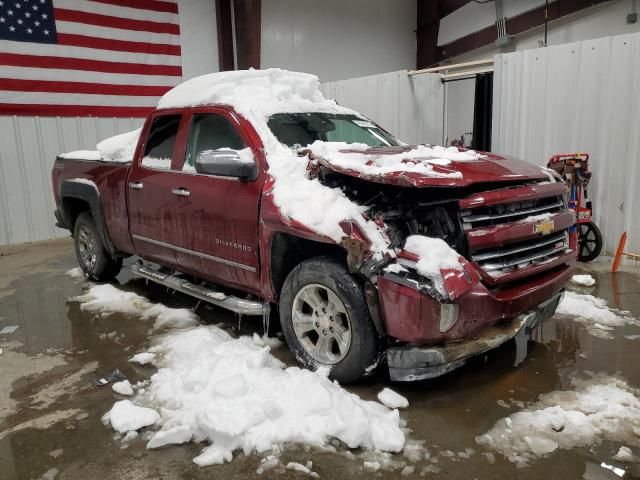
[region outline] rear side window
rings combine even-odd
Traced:
[[[181,119],[181,115],[167,115],[156,117],[153,121],[148,136],[142,161],[142,165],[150,168],[161,169],[170,169],[172,160],[175,143]]]
[[[245,148],[245,144],[238,132],[228,119],[221,115],[217,114],[199,114],[193,116],[186,153],[185,163],[183,167],[183,171],[195,171],[195,163],[196,159],[201,152],[208,150],[230,149],[235,150],[241,150]]]

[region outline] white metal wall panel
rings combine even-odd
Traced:
[[[590,166],[594,174],[588,193],[594,205],[595,221],[603,233],[606,252],[612,253],[622,232],[627,229],[629,236],[627,251],[640,250],[640,204],[638,184],[640,180],[640,83],[640,34],[629,34],[499,55],[495,56],[492,151],[513,155],[544,166],[551,154],[584,151],[591,154]]]
[[[54,238],[69,234],[55,227],[53,214],[54,206],[50,177],[54,159],[58,153],[81,149],[95,149],[95,145],[102,139],[138,128],[144,120],[136,118],[68,118],[0,116],[0,245],[13,244]]]
[[[340,104],[358,111],[367,116],[405,142],[410,143],[422,143],[441,144],[443,132],[443,108],[444,102],[443,85],[439,74],[426,74],[411,76],[404,70],[395,72],[325,83],[320,87],[326,97],[333,98]]]

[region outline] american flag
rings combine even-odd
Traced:
[[[146,115],[156,104],[160,96],[182,80],[182,72],[177,0],[0,0],[0,115],[137,117]]]

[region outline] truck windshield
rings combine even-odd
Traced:
[[[272,115],[268,121],[268,126],[279,141],[292,148],[301,148],[311,144],[317,140],[332,142],[363,143],[372,147],[400,145],[398,141],[390,134],[375,124],[354,115],[317,113],[283,113]]]

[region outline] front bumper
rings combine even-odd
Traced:
[[[564,293],[559,292],[549,299],[541,303],[534,308],[519,315],[505,325],[489,327],[473,339],[459,342],[453,342],[435,346],[401,346],[388,348],[386,354],[391,381],[412,381],[437,377],[453,370],[463,365],[468,358],[495,348],[514,338],[519,349],[524,348],[526,353],[526,344],[534,328],[553,315]],[[524,359],[521,350],[518,354],[519,360]]]

